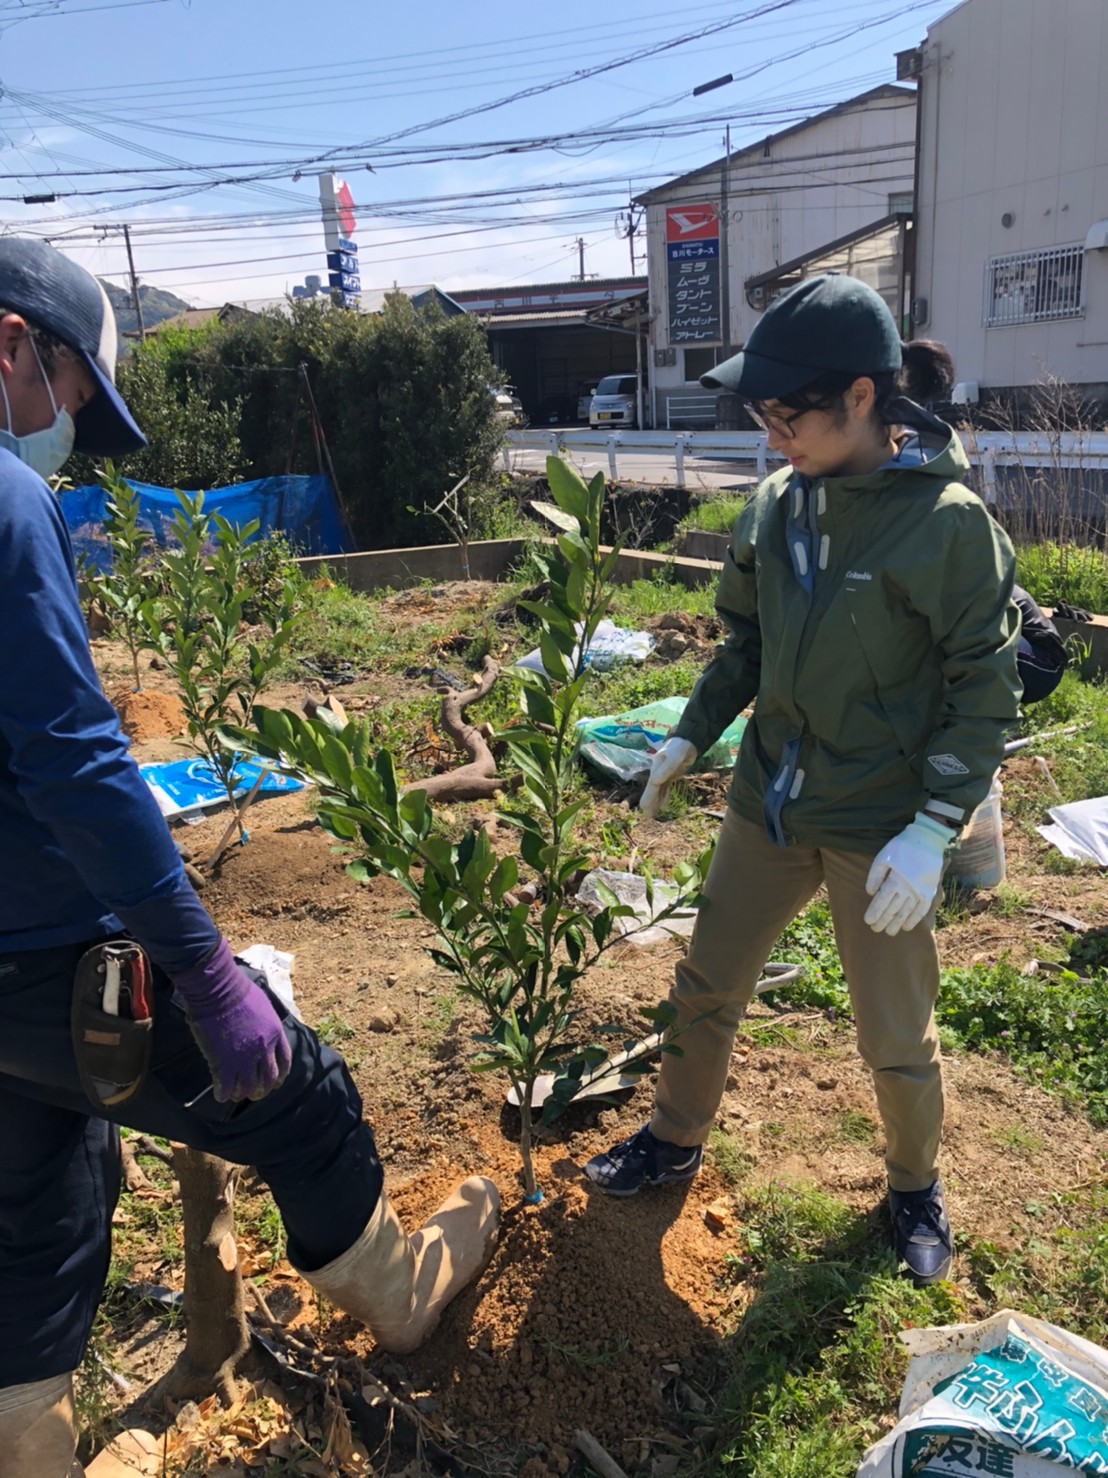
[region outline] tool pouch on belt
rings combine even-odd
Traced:
[[[82,1088],[96,1107],[114,1107],[127,1101],[141,1088],[148,1067],[153,1037],[153,989],[150,963],[141,947],[130,941],[106,941],[90,948],[81,958],[76,969],[71,1020],[72,1041]]]

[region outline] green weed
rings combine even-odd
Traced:
[[[712,1132],[709,1142],[712,1162],[720,1173],[729,1184],[737,1186],[745,1180],[754,1161],[737,1134],[717,1129]]]
[[[1071,937],[1068,943],[1068,952],[1069,962],[1074,971],[1080,974],[1086,974],[1091,971],[1108,969],[1108,927],[1099,927]]]
[[[835,1116],[834,1127],[835,1137],[845,1143],[862,1144],[872,1144],[877,1131],[877,1127],[872,1117],[863,1111],[855,1110],[842,1110]]]
[[[80,1440],[78,1456],[86,1462],[107,1442],[112,1418],[117,1404],[117,1395],[111,1374],[119,1369],[113,1346],[113,1332],[110,1317],[106,1309],[102,1308],[98,1311],[74,1384],[74,1397]]]
[[[355,1036],[355,1030],[340,1016],[334,1012],[328,1012],[315,1027],[315,1033],[321,1043],[328,1046],[336,1047],[340,1044],[351,1039]]]
[[[994,909],[1002,918],[1013,918],[1023,912],[1032,901],[1033,896],[1029,891],[1006,881],[999,884],[993,893]]]
[[[1042,1137],[1016,1124],[996,1133],[994,1139],[998,1149],[1007,1154],[1028,1157],[1044,1149],[1046,1142]]]
[[[679,524],[676,532],[679,537],[689,530],[724,533],[729,533],[735,521],[746,502],[746,498],[726,493],[717,493],[698,500],[684,519]]]
[[[561,1343],[549,1337],[539,1337],[536,1342],[550,1355],[580,1371],[604,1369],[610,1366],[629,1349],[629,1340],[624,1335],[613,1341],[604,1341],[597,1350],[589,1350],[577,1346]]]
[[[743,1250],[729,1261],[734,1278],[753,1284],[755,1295],[730,1342],[730,1377],[717,1409],[717,1423],[726,1434],[711,1471],[744,1478],[852,1478],[861,1455],[894,1409],[907,1358],[895,1335],[907,1324],[951,1322],[962,1312],[951,1284],[920,1291],[896,1276],[890,1251],[876,1243],[867,1221],[822,1192],[806,1186],[781,1183],[748,1196],[738,1239]]]
[[[1088,544],[1043,542],[1036,544],[1023,545],[1017,549],[1017,579],[1039,603],[1052,607],[1060,600],[1095,613],[1108,610],[1108,557],[1102,549]]]
[[[773,953],[774,961],[804,964],[804,977],[777,992],[769,993],[763,998],[771,1002],[778,996],[791,1002],[839,1012],[849,1011],[849,1000],[842,968],[837,949],[829,904],[825,896],[819,896],[786,929]]]
[[[649,580],[641,579],[616,587],[610,614],[621,622],[625,619],[632,625],[640,624],[645,618],[678,611],[692,615],[714,615],[715,582],[689,589],[680,583],[657,577]]]
[[[1081,1107],[1095,1124],[1108,1124],[1108,1060],[1105,1022],[1108,1009],[1108,973],[1100,971],[1084,982],[1069,972],[1047,979],[1022,975],[1006,960],[992,967],[978,966],[944,972],[935,1016],[941,1025],[955,1032],[962,1045],[975,1050],[1005,1051],[1013,1065],[1051,1091],[1062,1093]]]

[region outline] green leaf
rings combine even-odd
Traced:
[[[548,675],[555,681],[564,682],[571,680],[573,672],[567,659],[568,655],[560,649],[553,633],[545,630],[540,633],[540,652],[543,665]]]
[[[494,904],[499,905],[502,901],[505,893],[514,889],[518,881],[519,874],[518,865],[515,858],[509,855],[502,859],[491,876],[488,886],[490,896]]]
[[[579,473],[560,457],[549,456],[546,463],[547,481],[558,508],[582,523],[586,520],[588,509],[588,490]]]
[[[546,518],[557,527],[567,532],[573,532],[579,537],[579,523],[576,517],[554,505],[543,501],[536,500],[531,502],[530,507],[533,511]]]

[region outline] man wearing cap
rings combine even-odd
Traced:
[[[136,767],[91,663],[66,527],[45,478],[58,471],[72,450],[120,455],[145,444],[114,385],[116,327],[108,298],[95,278],[43,242],[0,237],[0,628],[5,654],[0,721],[0,1478],[67,1478],[75,1450],[72,1375],[82,1358],[109,1267],[111,1222],[119,1187],[118,1127],[125,1124],[258,1169],[274,1195],[287,1229],[289,1256],[305,1279],[338,1306],[368,1324],[379,1344],[396,1351],[412,1350],[430,1332],[446,1304],[485,1265],[499,1218],[492,1182],[471,1176],[410,1240],[387,1201],[374,1141],[344,1062],[240,967],[187,880],[167,828]],[[75,978],[107,940],[138,941],[152,967],[150,1059],[130,1096],[118,1104],[88,1090],[88,1035],[71,1026]]]
[[[706,386],[739,392],[787,465],[763,482],[734,525],[715,604],[728,634],[696,686],[677,726],[655,755],[639,809],[656,817],[670,786],[753,700],[689,954],[677,967],[674,993],[683,1055],[663,1058],[651,1122],[589,1163],[584,1172],[599,1189],[618,1196],[695,1175],[727,1081],[734,1034],[775,940],[822,884],[826,887],[863,1058],[871,1070],[882,1124],[896,1259],[921,1284],[947,1276],[953,1243],[937,1166],[944,1105],[934,1007],[940,977],[933,925],[947,850],[991,786],[1009,726],[1018,718],[1017,613],[1011,602],[1015,558],[1007,539],[963,481],[967,458],[951,428],[901,394],[902,345],[889,311],[877,292],[854,278],[830,274],[804,280],[771,304],[740,353],[703,378]]]

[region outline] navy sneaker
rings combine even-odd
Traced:
[[[890,1188],[888,1195],[895,1250],[898,1262],[905,1264],[912,1281],[921,1286],[936,1282],[946,1277],[950,1269],[953,1252],[953,1240],[940,1181],[936,1180],[930,1188],[914,1192],[898,1192]]]
[[[583,1169],[585,1176],[603,1192],[616,1196],[629,1196],[635,1194],[645,1185],[655,1186],[691,1180],[698,1173],[703,1157],[703,1146],[683,1147],[659,1140],[645,1126],[634,1135],[587,1162]]]

